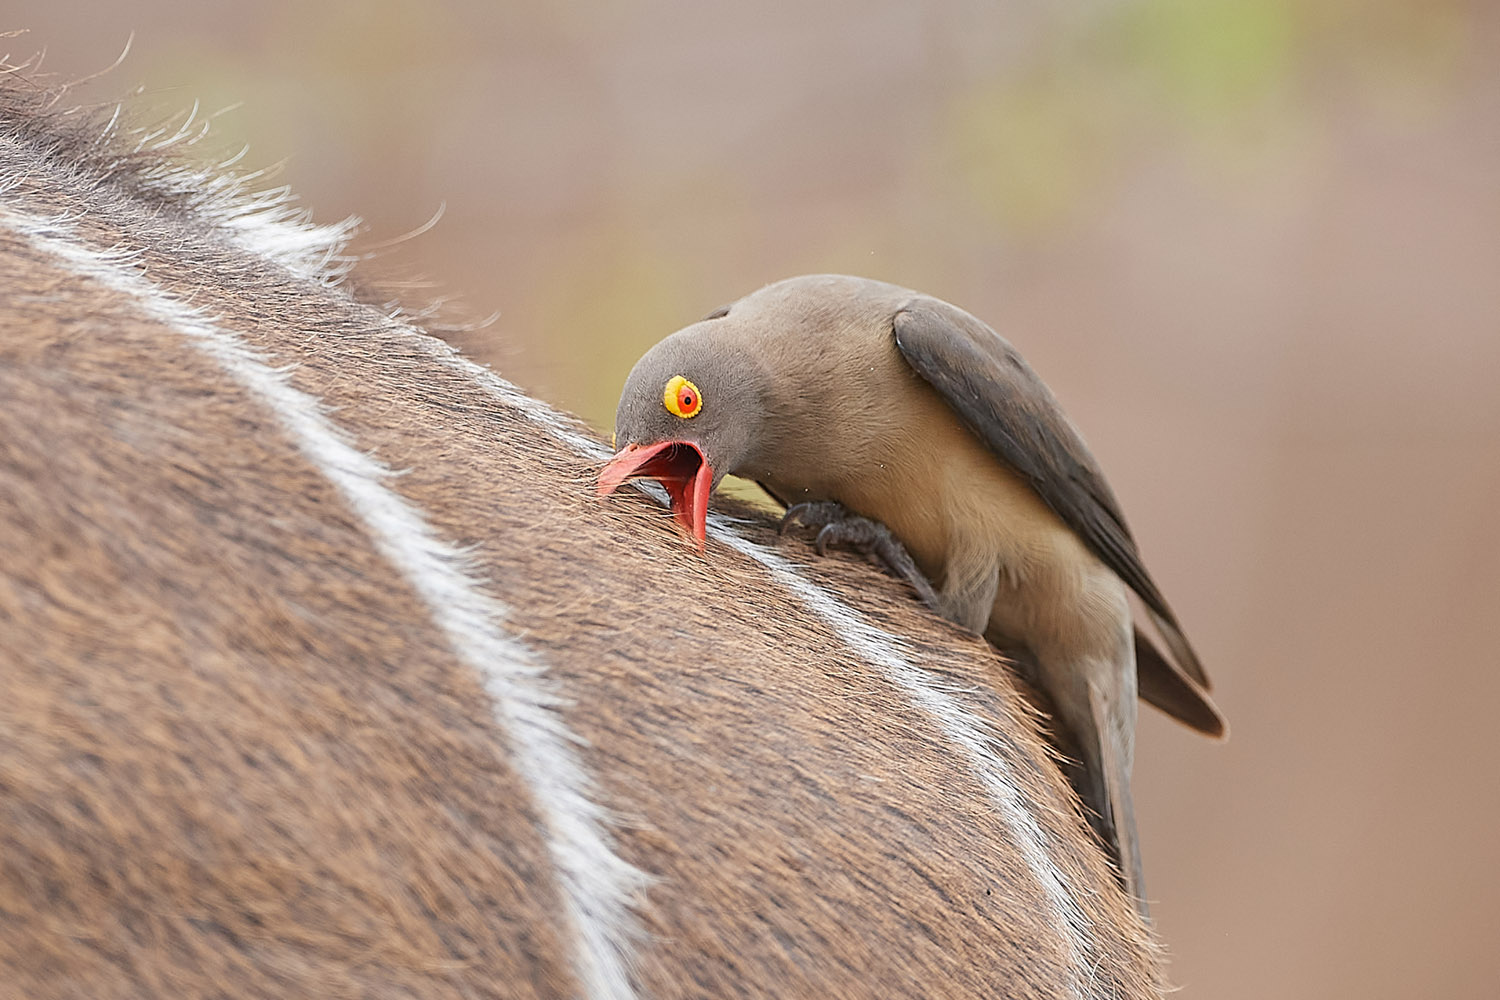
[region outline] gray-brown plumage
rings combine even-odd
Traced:
[[[702,540],[708,490],[728,472],[756,480],[805,520],[824,527],[819,541],[852,541],[898,565],[905,554],[884,535],[887,528],[920,570],[907,574],[941,614],[1009,651],[1051,699],[1067,743],[1081,760],[1074,781],[1103,839],[1116,849],[1126,888],[1145,906],[1130,790],[1137,694],[1196,729],[1219,737],[1226,727],[1207,694],[1207,678],[1171,610],[1144,567],[1116,500],[1096,462],[1048,389],[1010,344],[977,319],[950,304],[897,286],[851,277],[824,275],[792,279],[768,286],[662,341],[641,359],[627,380],[617,411],[616,434],[624,448],[600,476],[601,495],[632,475],[661,479],[682,525]],[[1171,655],[1161,655],[1134,625],[1126,592],[1135,591]]]

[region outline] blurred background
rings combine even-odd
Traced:
[[[951,0],[716,5],[690,0],[588,2],[200,0],[83,5],[7,0],[1,26],[31,30],[2,44],[15,59],[45,48],[44,69],[76,77],[108,67],[135,32],[128,58],[77,96],[110,101],[141,85],[140,112],[215,111],[216,149],[250,143],[245,165],[274,165],[322,221],[358,214],[370,246],[418,229],[445,205],[437,226],[383,254],[383,267],[432,279],[408,297],[455,296],[470,315],[499,315],[461,345],[534,393],[609,429],[617,392],[632,362],[658,338],[766,282],[806,271],[847,271],[910,285],[965,306],[1017,344],[1059,394],[1110,474],[1152,568],[1206,660],[1234,736],[1215,746],[1144,710],[1135,792],[1154,912],[1185,997],[1491,997],[1500,885],[1500,502],[1500,4],[1448,0],[1122,0],[1112,3]]]

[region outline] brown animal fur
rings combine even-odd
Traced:
[[[904,642],[899,651],[985,727],[1081,916],[1084,954],[1067,952],[1055,909],[1020,853],[1029,833],[1007,825],[964,753],[902,689],[755,562],[712,539],[705,559],[685,548],[647,498],[598,505],[589,486],[598,465],[454,364],[448,348],[350,295],[246,250],[201,192],[177,182],[160,154],[137,154],[91,119],[48,111],[53,95],[17,78],[0,88],[0,662],[0,981],[21,997],[293,996],[558,997],[583,994],[538,801],[558,792],[519,770],[482,679],[433,622],[433,612],[373,544],[361,519],[266,406],[140,301],[71,266],[6,220],[62,219],[76,246],[127,267],[173,299],[205,310],[321,403],[352,446],[405,473],[384,482],[468,555],[480,589],[510,610],[503,627],[532,650],[562,700],[556,707],[610,816],[614,852],[650,878],[636,899],[633,986],[640,997],[1018,997],[1159,995],[1155,948],[1086,831],[1028,713],[987,647],[927,615],[898,587],[851,560],[818,560],[786,543],[801,575]],[[773,533],[759,519],[742,533],[767,544]]]

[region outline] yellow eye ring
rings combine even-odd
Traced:
[[[679,374],[669,379],[664,389],[663,400],[665,407],[673,414],[684,419],[694,417],[702,408],[702,396],[696,385]]]

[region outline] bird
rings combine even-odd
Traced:
[[[631,478],[654,478],[666,488],[677,525],[701,548],[705,541],[708,496],[727,473],[753,480],[788,508],[782,526],[797,522],[818,529],[817,546],[849,545],[877,558],[909,581],[932,610],[1004,651],[1050,703],[1060,743],[1077,762],[1068,774],[1099,838],[1113,854],[1122,886],[1149,919],[1131,789],[1138,696],[1206,735],[1223,738],[1228,727],[1210,696],[1210,681],[1176,617],[1143,563],[1118,501],[1095,458],[1051,391],[1014,347],[986,324],[953,304],[896,285],[846,275],[809,275],[772,283],[660,341],[639,360],[626,378],[615,416],[616,453],[600,471],[596,493],[605,497]],[[1165,649],[1158,648],[1131,613],[1132,592]]]

